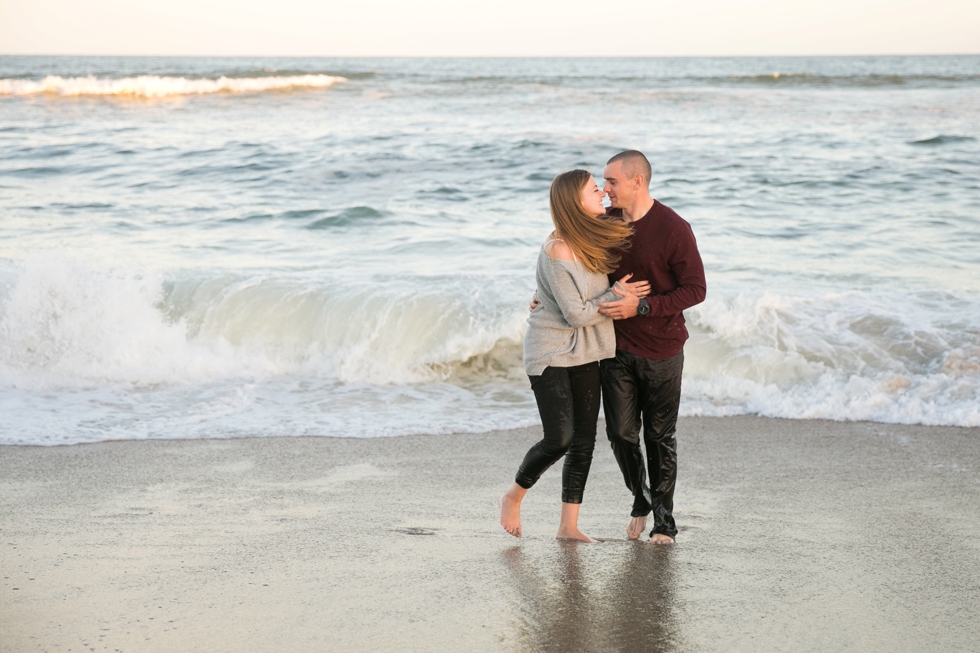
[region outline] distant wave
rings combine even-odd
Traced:
[[[181,77],[146,75],[113,79],[92,76],[74,77],[48,76],[39,81],[25,80],[0,80],[0,95],[22,96],[44,94],[67,96],[95,95],[100,96],[128,96],[149,98],[220,93],[250,93],[297,88],[325,88],[347,81],[345,77],[317,74],[237,78],[220,77],[216,79],[189,79]]]
[[[977,140],[974,137],[953,135],[944,135],[942,134],[935,137],[913,141],[909,144],[916,145],[924,145],[928,146],[941,145],[952,143],[973,141]]]
[[[940,75],[918,74],[864,74],[830,75],[805,72],[775,72],[768,74],[700,78],[710,84],[742,84],[832,87],[864,87],[868,88],[898,86],[925,87],[980,83],[980,75]]]
[[[647,87],[664,87],[669,88],[693,86],[724,87],[736,86],[811,87],[828,87],[861,88],[894,87],[922,88],[980,84],[980,74],[887,74],[883,73],[845,74],[832,74],[802,71],[790,72],[774,71],[754,74],[710,75],[659,75],[654,73],[638,75],[614,75],[599,77],[588,74],[583,76],[565,75],[548,76],[535,74],[510,76],[494,75],[480,75],[461,77],[448,76],[440,80],[441,84],[473,86],[485,85],[491,89],[506,84],[563,87],[600,82],[604,84],[641,84]]]

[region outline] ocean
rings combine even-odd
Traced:
[[[109,440],[303,435],[373,437],[426,433],[475,433],[539,423],[520,358],[538,248],[551,229],[546,192],[556,173],[580,166],[600,179],[605,160],[622,149],[642,149],[653,163],[652,194],[691,223],[706,266],[708,299],[686,312],[689,330],[681,414],[715,416],[749,414],[798,419],[865,420],[889,423],[980,426],[980,56],[903,57],[568,59],[445,59],[0,57],[0,444],[58,445]]]

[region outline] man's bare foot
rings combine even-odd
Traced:
[[[507,532],[513,536],[518,538],[522,537],[520,517],[520,501],[513,498],[507,493],[500,497],[498,504],[500,508],[500,523]]]
[[[633,517],[627,526],[626,530],[627,536],[629,540],[637,540],[643,533],[646,527],[647,520],[647,516],[641,516],[639,517]]]
[[[667,535],[659,533],[654,533],[649,540],[651,544],[665,545],[670,544],[674,544],[675,540],[671,537]]]
[[[555,539],[564,540],[573,540],[588,543],[594,543],[595,541],[576,528],[567,528],[560,526]]]

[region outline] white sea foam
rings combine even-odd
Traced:
[[[66,96],[97,95],[104,96],[129,96],[149,98],[220,93],[251,93],[298,88],[326,88],[348,80],[342,77],[319,74],[233,78],[222,76],[216,79],[189,79],[182,77],[147,75],[114,79],[91,76],[81,77],[65,77],[50,75],[39,81],[16,79],[0,79],[0,95],[10,95],[21,96],[43,94]]]
[[[802,297],[774,294],[714,298],[688,312],[692,334],[686,356],[684,412],[689,415],[761,414],[765,416],[806,419],[863,420],[896,423],[963,426],[980,426],[980,334],[976,303],[959,301],[954,296],[921,298],[911,294],[899,297],[891,293],[850,291]]]

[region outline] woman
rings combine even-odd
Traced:
[[[578,530],[578,515],[592,459],[600,400],[599,360],[615,356],[615,336],[612,320],[599,314],[598,303],[613,301],[628,293],[641,297],[649,294],[648,282],[628,283],[629,274],[610,288],[607,276],[619,264],[614,252],[625,248],[630,229],[627,224],[606,219],[602,201],[604,194],[586,170],[575,170],[557,175],[550,188],[550,211],[555,230],[547,239],[539,254],[536,271],[538,304],[531,313],[524,344],[524,360],[543,425],[543,439],[531,447],[520,466],[513,486],[499,501],[502,527],[516,537],[521,537],[520,505],[527,491],[550,466],[565,455],[562,479],[562,509],[557,538],[589,542],[593,541]]]

